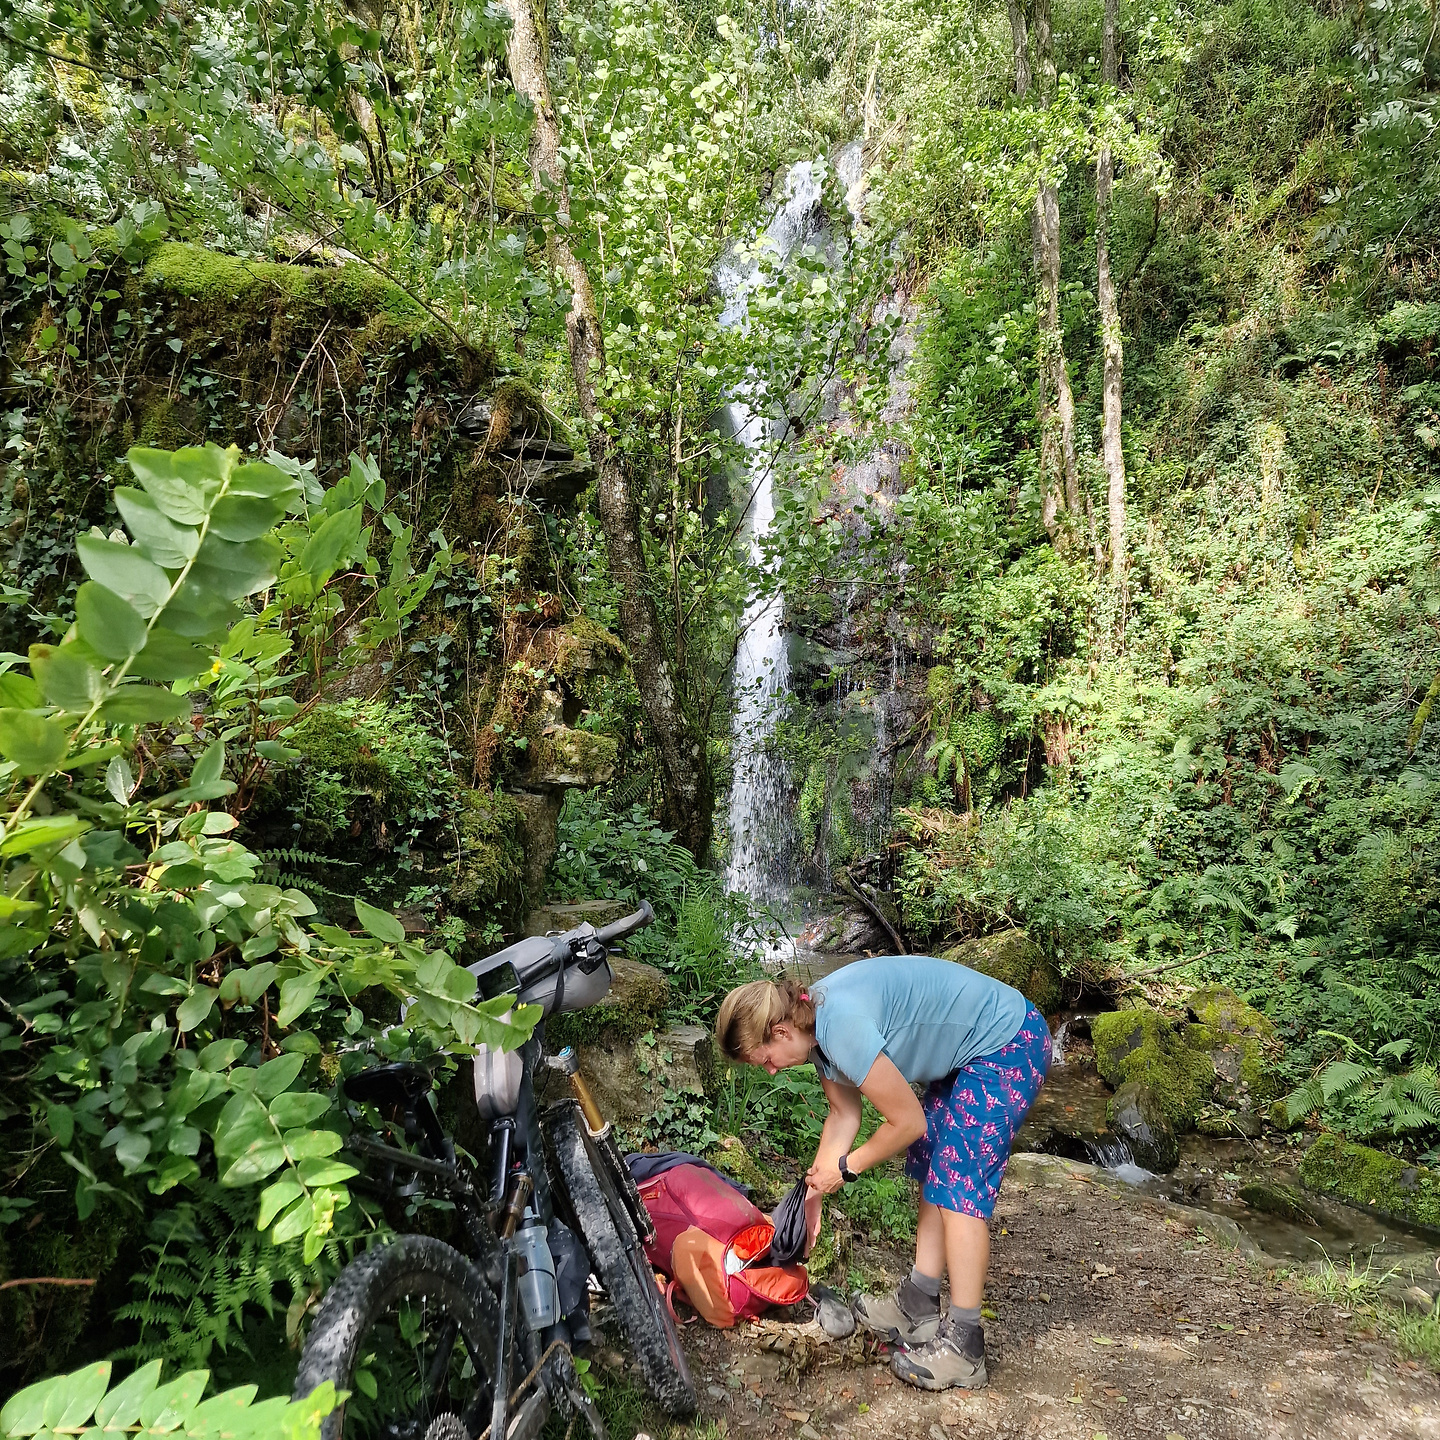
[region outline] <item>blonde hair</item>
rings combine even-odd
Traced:
[[[716,1041],[722,1053],[730,1060],[744,1063],[753,1051],[770,1041],[775,1026],[786,1022],[813,1035],[815,1022],[815,1008],[805,988],[793,979],[783,977],[777,981],[761,979],[749,982],[730,991],[720,1006],[715,1029]]]

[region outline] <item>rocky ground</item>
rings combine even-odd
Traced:
[[[1226,1243],[1235,1233],[1222,1218],[1117,1191],[1095,1168],[1047,1156],[1020,1155],[1013,1161],[995,1217],[987,1328],[991,1386],[978,1393],[923,1394],[893,1379],[883,1352],[861,1336],[830,1342],[813,1322],[769,1320],[719,1332],[697,1323],[685,1328],[687,1348],[701,1398],[702,1420],[689,1434],[732,1437],[793,1436],[808,1440],[879,1436],[902,1440],[1027,1436],[1106,1440],[1145,1436],[1173,1440],[1248,1440],[1252,1437],[1440,1437],[1440,1379],[1425,1366],[1399,1357],[1392,1341],[1371,1328],[1363,1306],[1346,1308],[1344,1286],[1325,1299]],[[910,1259],[891,1251],[856,1253],[868,1272],[899,1279]],[[601,1351],[601,1363],[620,1364],[613,1351]]]

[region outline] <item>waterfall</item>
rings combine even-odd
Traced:
[[[726,885],[766,903],[783,901],[790,890],[794,828],[788,778],[769,744],[788,686],[788,665],[779,594],[767,594],[763,579],[746,607],[734,670],[735,709],[732,730],[733,780],[727,812],[731,846]],[[751,496],[743,527],[753,563],[762,564],[763,544],[774,520],[774,466],[788,423],[771,413],[770,397],[748,387],[727,406],[722,423],[745,450],[744,492]],[[762,249],[770,260],[784,261],[801,242],[815,234],[823,168],[811,162],[799,162],[787,173],[783,201],[764,232]],[[760,256],[729,256],[720,263],[717,278],[725,303],[721,324],[744,325],[748,297],[760,275]]]

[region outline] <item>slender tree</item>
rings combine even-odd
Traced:
[[[503,0],[512,25],[507,56],[512,83],[534,108],[527,156],[534,186],[555,198],[558,213],[546,226],[548,260],[572,296],[565,323],[578,407],[588,427],[591,458],[597,467],[599,512],[612,577],[617,587],[619,628],[628,651],[640,698],[657,744],[664,795],[663,821],[698,859],[703,859],[710,846],[714,793],[705,733],[686,707],[648,586],[638,501],[625,470],[608,440],[595,384],[605,373],[605,342],[590,274],[568,239],[569,201],[559,126],[546,67],[546,38],[529,0]]]
[[[1078,520],[1082,508],[1074,434],[1074,404],[1065,357],[1059,307],[1060,255],[1058,191],[1056,185],[1041,173],[1031,215],[1032,261],[1036,278],[1040,360],[1037,412],[1041,429],[1042,519],[1053,541],[1061,536],[1060,510],[1065,509]],[[1035,84],[1041,109],[1049,110],[1056,92],[1057,79],[1050,0],[1029,0],[1030,12],[1027,18],[1023,0],[1007,0],[1014,57],[1016,98],[1024,98]],[[1033,38],[1036,62],[1033,71],[1028,48]]]
[[[1103,349],[1103,407],[1102,448],[1107,480],[1111,572],[1122,584],[1126,563],[1126,475],[1121,433],[1122,403],[1123,347],[1116,289],[1111,271],[1109,247],[1110,208],[1114,169],[1112,149],[1107,141],[1101,144],[1097,158],[1096,217],[1097,286]],[[1102,84],[1112,91],[1118,82],[1117,34],[1118,24],[1118,0],[1105,0],[1101,68]]]

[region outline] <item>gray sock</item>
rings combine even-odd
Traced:
[[[954,1335],[954,1340],[963,1353],[972,1358],[978,1358],[984,1354],[984,1334],[980,1324],[981,1312],[979,1307],[961,1307],[951,1304],[947,1318]]]
[[[900,1286],[897,1293],[897,1301],[901,1310],[913,1321],[917,1322],[937,1313],[939,1309],[939,1278],[926,1276],[912,1269],[912,1274]]]

